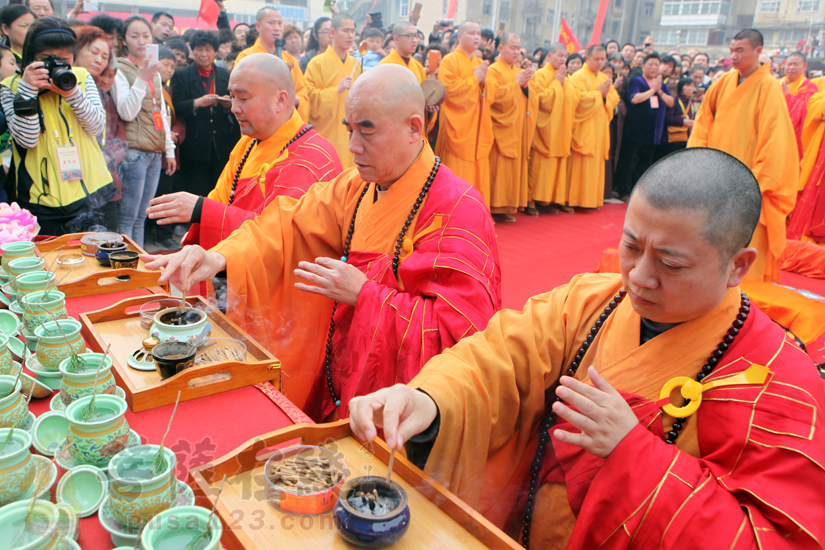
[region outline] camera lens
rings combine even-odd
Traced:
[[[65,69],[57,69],[52,72],[51,77],[56,86],[62,90],[68,91],[74,88],[77,82],[76,75],[71,70]]]

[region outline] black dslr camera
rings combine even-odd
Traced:
[[[71,65],[55,55],[50,55],[43,59],[45,69],[49,71],[49,77],[57,87],[64,91],[68,91],[74,88],[77,83],[77,78],[71,69]]]

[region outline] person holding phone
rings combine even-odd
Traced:
[[[172,97],[176,115],[184,120],[187,128],[187,138],[181,145],[180,151],[183,189],[200,196],[206,196],[215,186],[234,146],[240,137],[240,129],[232,113],[229,95],[229,72],[214,63],[219,44],[214,32],[199,30],[192,34],[190,44],[196,62],[176,72],[172,79]]]
[[[170,176],[176,171],[175,146],[172,140],[165,99],[157,61],[150,64],[147,51],[152,42],[152,27],[144,17],[136,15],[126,19],[122,29],[123,57],[119,58],[115,86],[118,113],[125,123],[128,152],[119,169],[123,186],[120,215],[120,230],[142,247],[144,242],[145,211],[155,194],[165,159],[166,173]]]

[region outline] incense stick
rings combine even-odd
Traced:
[[[163,452],[165,439],[169,432],[171,427],[171,425],[177,410],[181,394],[179,390],[176,400],[174,408],[168,424],[167,429],[162,438],[160,447],[153,461],[153,469],[156,476],[165,469],[167,464]]]
[[[396,449],[393,449],[391,453],[386,480],[388,486],[391,482],[391,476],[395,457]]]
[[[206,523],[206,527],[204,531],[197,537],[188,543],[185,548],[193,548],[203,540],[207,535],[210,531],[211,527],[211,521],[214,515],[217,504],[222,492],[226,479],[226,475],[223,476],[219,490],[217,494],[211,510],[210,514],[207,519]]]
[[[88,405],[79,415],[80,421],[89,421],[92,417],[97,415],[97,411],[95,401],[97,393],[97,388],[99,372],[109,352],[112,343],[109,343],[102,359],[97,368],[92,391],[93,391],[92,398]]]

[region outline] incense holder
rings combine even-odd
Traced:
[[[100,264],[107,267],[110,267],[110,254],[114,252],[124,251],[128,249],[127,243],[119,242],[111,246],[107,246],[112,243],[99,244],[95,254],[95,256]]]
[[[36,271],[20,275],[14,280],[17,287],[17,297],[19,302],[24,295],[40,291],[44,291],[54,284],[56,277],[55,272],[45,271]]]
[[[73,319],[64,319],[56,321],[48,321],[35,329],[34,333],[38,340],[35,353],[41,368],[47,371],[58,371],[60,363],[74,352],[80,354],[86,352],[86,345],[80,333],[82,326],[79,322]]]
[[[17,372],[14,368],[14,360],[11,351],[8,346],[10,336],[4,333],[0,333],[0,374],[12,374],[16,375]]]
[[[23,383],[19,380],[15,381],[15,377],[8,375],[0,375],[0,395],[5,396],[0,399],[0,428],[22,427],[25,421],[28,411],[25,399],[20,391]]]
[[[83,397],[70,404],[66,409],[65,413],[70,425],[67,435],[67,442],[69,453],[75,461],[81,464],[89,464],[100,467],[107,465],[114,456],[125,448],[129,439],[129,426],[124,416],[128,406],[125,401],[117,397],[109,395],[97,395],[95,399],[95,407],[100,414],[95,418],[83,419],[83,412],[91,401],[92,396]]]
[[[2,251],[2,259],[0,263],[3,269],[8,273],[9,269],[8,265],[10,261],[18,258],[31,257],[36,257],[35,249],[36,247],[34,242],[22,241],[0,244],[0,251]]]
[[[188,548],[187,546],[206,533],[205,537],[194,547],[200,550],[217,550],[220,546],[220,540],[222,533],[222,525],[217,515],[210,516],[210,509],[194,506],[181,506],[166,510],[157,515],[147,524],[141,539],[145,550],[178,550]]]
[[[62,319],[67,317],[67,311],[65,305],[65,294],[55,289],[44,291],[35,291],[20,297],[18,302],[23,311],[23,322],[25,327],[33,333],[36,329],[44,323],[56,319]]]
[[[77,356],[83,366],[82,370],[76,373],[70,371],[71,356],[59,363],[59,370],[63,376],[60,388],[60,398],[67,406],[77,399],[92,395],[95,391],[95,378],[97,375],[97,388],[96,393],[99,395],[103,394],[114,395],[116,390],[115,380],[111,372],[113,361],[111,357],[107,356],[98,374],[96,369],[103,359],[103,354],[97,353],[82,353]]]
[[[32,441],[31,434],[16,428],[5,448],[0,454],[0,506],[4,506],[19,499],[29,497],[33,495],[36,466],[30,451]],[[11,428],[0,429],[0,446],[5,441]]]
[[[154,322],[150,330],[150,335],[158,339],[161,343],[174,342],[184,342],[197,346],[209,337],[212,327],[205,312],[199,309],[188,307],[182,309],[178,307],[171,307],[155,313]]]
[[[393,481],[387,482],[385,478],[374,476],[362,476],[350,480],[343,485],[334,512],[335,524],[343,538],[354,545],[365,548],[381,548],[392,544],[401,539],[408,529],[411,517],[406,493],[402,487]],[[362,495],[377,494],[373,499],[365,499]]]
[[[176,455],[165,446],[162,451],[166,467],[155,474],[154,460],[161,446],[156,445],[141,445],[120,452],[114,457],[109,465],[109,474],[112,479],[109,485],[109,499],[112,515],[119,524],[126,526],[134,526],[147,522],[158,514],[172,507],[177,500],[177,485],[174,473],[176,465]]]
[[[38,500],[34,502],[34,506],[30,516],[31,499],[15,502],[0,509],[0,533],[13,542],[13,547],[24,550],[57,550],[64,547],[63,540],[59,529],[60,523],[60,506],[44,500]]]

